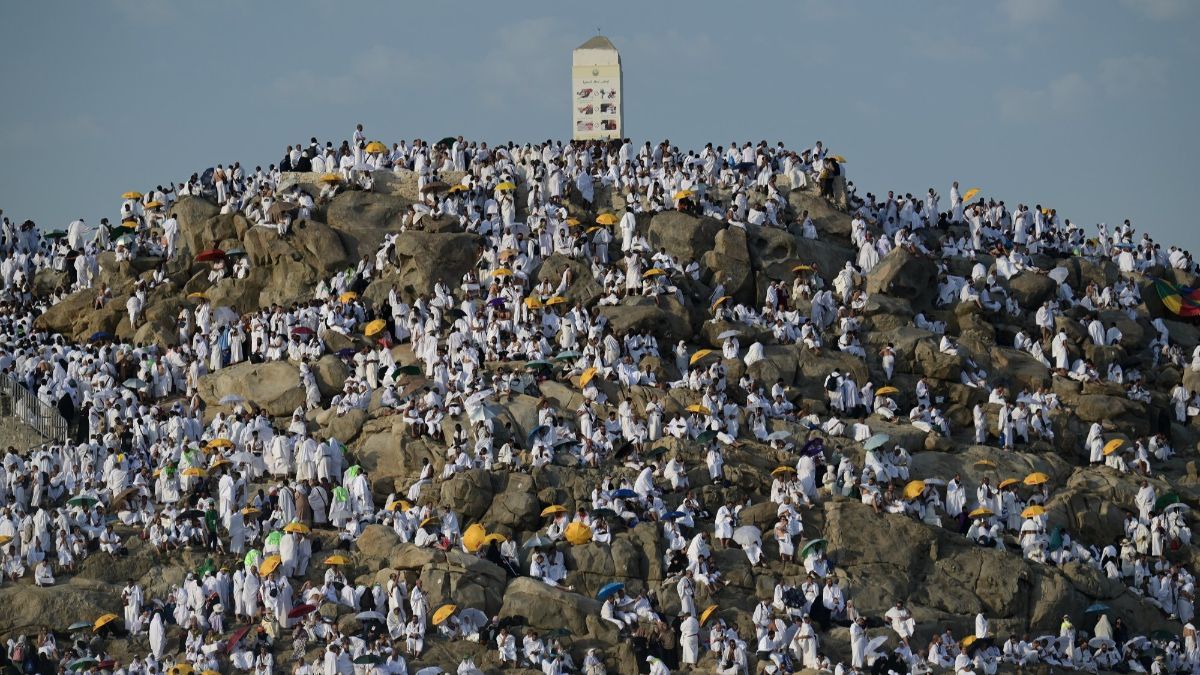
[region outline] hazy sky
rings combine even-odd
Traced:
[[[565,139],[570,135],[570,50],[602,29],[623,55],[626,134],[638,141],[668,139],[684,147],[762,139],[801,147],[819,139],[849,160],[848,172],[861,191],[922,192],[933,185],[945,196],[953,179],[1009,203],[1041,203],[1088,227],[1127,218],[1162,241],[1200,250],[1200,231],[1186,209],[1198,182],[1196,112],[1200,87],[1200,3],[1184,0],[1006,0],[994,2],[646,2],[407,2],[98,0],[72,3],[41,0],[0,6],[0,209],[52,229],[80,216],[92,223],[116,213],[120,192],[183,179],[193,171],[237,160],[250,167],[277,162],[287,143],[348,139],[355,123],[364,122],[369,138],[388,141],[456,135],[493,142]]]

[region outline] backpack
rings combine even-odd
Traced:
[[[831,376],[826,379],[825,389],[828,391],[837,391],[839,387],[836,378]]]

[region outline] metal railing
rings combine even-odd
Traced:
[[[21,383],[9,374],[0,375],[0,415],[14,417],[47,439],[61,443],[67,442],[70,436],[70,424],[57,408],[42,401]]]

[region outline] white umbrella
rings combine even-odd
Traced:
[[[484,612],[476,608],[466,608],[458,611],[457,616],[461,626],[465,627],[469,625],[478,629],[488,623],[488,618]]]
[[[1057,267],[1048,273],[1048,276],[1059,284],[1064,283],[1069,275],[1069,270],[1064,267]]]
[[[219,403],[222,405],[232,405],[246,401],[242,396],[235,394],[228,394],[220,399]]]
[[[259,470],[265,470],[266,466],[263,459],[243,450],[231,456],[230,460],[236,463],[247,464]]]
[[[1181,511],[1185,511],[1190,509],[1189,505],[1182,503],[1175,503],[1168,506],[1164,509],[1164,512]]]
[[[758,527],[751,525],[745,525],[736,529],[733,534],[733,540],[743,547],[749,547],[757,544],[761,544],[761,531]]]
[[[882,646],[888,639],[886,635],[873,638],[868,642],[866,649],[866,656],[879,656],[878,648]]]
[[[867,450],[872,450],[882,446],[891,440],[889,435],[881,433],[876,433],[864,442],[864,448]]]
[[[216,324],[219,325],[235,323],[239,320],[238,314],[228,306],[221,306],[216,309],[213,315],[213,319]]]
[[[1088,645],[1093,648],[1098,648],[1106,644],[1110,647],[1115,647],[1115,643],[1112,639],[1097,636],[1088,641]]]
[[[777,431],[773,432],[767,436],[767,441],[785,440],[791,436],[790,432],[786,431]]]
[[[740,335],[740,331],[731,329],[722,332],[716,337],[720,340],[724,340],[732,337],[736,337]]]

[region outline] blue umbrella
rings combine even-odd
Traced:
[[[661,520],[673,520],[687,516],[683,511],[673,511],[663,515]]]
[[[624,499],[637,498],[638,497],[637,493],[632,490],[625,488],[627,489],[620,489],[612,493],[612,497]]]
[[[610,597],[620,590],[623,590],[625,586],[624,583],[618,582],[610,582],[599,589],[596,595],[596,600],[603,601]]]
[[[1097,613],[1101,612],[1110,611],[1111,607],[1103,603],[1095,603],[1090,606],[1086,609],[1086,613]]]
[[[532,444],[534,439],[549,429],[548,425],[537,425],[529,434],[526,441],[530,444]]]
[[[97,331],[91,335],[88,339],[89,342],[93,343],[114,338],[111,333],[104,331]]]
[[[882,446],[890,440],[890,435],[879,433],[868,438],[864,443],[864,449],[868,450],[872,450]]]

